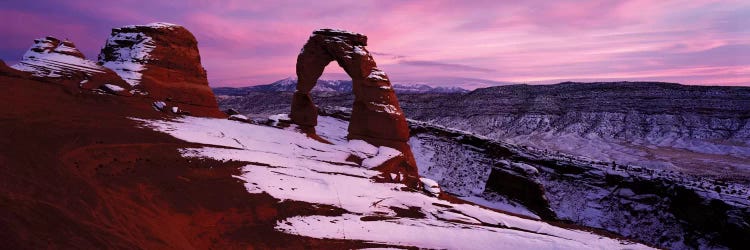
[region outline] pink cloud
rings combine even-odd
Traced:
[[[213,85],[242,85],[267,83],[293,74],[296,55],[312,30],[324,27],[342,28],[369,35],[369,51],[380,52],[374,57],[392,79],[432,79],[436,77],[480,78],[501,81],[545,81],[575,79],[655,79],[693,83],[727,82],[733,84],[748,84],[748,72],[740,71],[750,63],[736,57],[750,53],[750,32],[745,28],[749,25],[746,13],[750,11],[750,4],[745,1],[610,1],[480,1],[288,1],[194,0],[175,2],[132,0],[103,3],[77,0],[62,2],[41,0],[35,4],[12,3],[1,12],[0,20],[13,25],[0,27],[0,31],[12,37],[0,49],[4,60],[14,49],[27,48],[32,39],[48,33],[71,37],[90,57],[95,56],[111,27],[160,21],[166,21],[181,24],[191,30],[198,39],[203,61]],[[342,71],[334,66],[327,68],[327,75],[341,75]],[[705,73],[703,69],[711,69],[714,74]]]

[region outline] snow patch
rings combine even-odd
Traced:
[[[425,190],[426,191],[436,196],[441,192],[440,188],[437,182],[433,180],[426,178],[423,177],[419,179],[422,183]]]
[[[387,161],[397,156],[403,155],[400,151],[389,147],[379,146],[376,155],[370,158],[364,159],[362,163],[363,166],[370,169],[383,165]]]
[[[385,72],[377,68],[373,68],[369,75],[368,74],[368,79],[379,81],[388,81]]]
[[[119,86],[107,83],[108,84],[103,84],[102,87],[110,91],[115,92],[120,92],[125,91],[125,89]]]
[[[232,115],[227,119],[234,120],[244,121],[248,121],[250,120],[247,116],[239,114],[234,114],[236,115]]]
[[[367,51],[361,46],[354,46],[353,48],[353,52],[361,56],[365,56],[367,55]]]
[[[390,114],[401,115],[402,113],[398,111],[398,109],[393,105],[389,104],[385,104],[373,102],[370,102],[371,105],[375,106],[375,111],[378,112],[385,112]]]
[[[130,85],[135,86],[140,83],[142,76],[142,71],[145,70],[145,65],[151,57],[150,54],[155,47],[153,39],[141,32],[128,32],[120,31],[109,37],[104,47],[113,49],[109,52],[113,58],[105,59],[104,55],[100,54],[99,61],[104,67],[111,69]]]

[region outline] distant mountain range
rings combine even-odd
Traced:
[[[294,92],[296,88],[297,78],[289,77],[269,84],[245,87],[223,87],[213,88],[214,93],[218,95],[239,96],[248,94],[250,92]],[[393,88],[398,93],[466,93],[470,91],[459,87],[433,87],[426,84],[418,83],[394,83]],[[335,93],[352,93],[352,80],[318,80],[316,85],[313,89],[313,92],[326,93],[324,92]]]

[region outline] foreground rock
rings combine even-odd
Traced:
[[[297,73],[298,81],[295,93],[293,97],[290,117],[294,123],[313,133],[317,122],[318,111],[309,94],[315,86],[324,69],[330,62],[335,60],[347,73],[352,79],[352,86],[355,97],[348,138],[364,140],[374,145],[394,148],[403,153],[402,159],[390,162],[382,166],[382,171],[398,175],[398,181],[418,185],[419,181],[416,164],[410,148],[407,143],[409,136],[409,132],[405,117],[388,78],[384,72],[378,68],[372,56],[366,49],[367,37],[361,34],[341,30],[322,29],[314,31],[297,58]]]

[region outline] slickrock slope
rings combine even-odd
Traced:
[[[130,118],[175,120],[178,115],[156,111],[141,98],[108,95],[87,91],[76,93],[70,92],[62,85],[16,77],[0,76],[0,85],[5,89],[0,95],[0,105],[13,108],[0,108],[0,220],[0,238],[3,248],[12,249],[232,249],[240,248],[283,249],[317,248],[324,249],[342,249],[389,246],[352,240],[315,239],[286,234],[274,229],[278,221],[295,216],[324,215],[338,216],[341,212],[340,208],[294,201],[281,201],[267,194],[250,194],[235,176],[241,175],[243,163],[183,158],[181,150],[187,148],[199,148],[203,145],[184,141],[149,129],[138,128],[140,123]]]
[[[313,205],[296,201],[281,201],[266,194],[250,194],[235,177],[241,174],[240,163],[184,158],[179,150],[201,146],[140,127],[140,123],[132,119],[170,120],[185,116],[185,112],[171,112],[175,104],[197,116],[224,117],[215,105],[197,106],[155,99],[150,95],[119,96],[79,88],[80,81],[52,75],[33,76],[31,72],[20,71],[0,64],[0,85],[4,90],[0,95],[0,105],[7,108],[0,109],[0,225],[0,241],[7,249],[192,249],[229,248],[293,249],[306,248],[339,249],[373,247],[386,247],[390,245],[350,240],[315,239],[286,234],[274,229],[278,220],[301,215],[339,215],[342,209],[325,205]],[[179,83],[175,82],[168,93],[180,93]],[[169,81],[177,75],[168,75],[163,81]],[[169,111],[154,110],[160,107]],[[80,66],[80,60],[72,66]]]
[[[313,104],[310,94],[326,66],[334,60],[343,68],[352,79],[353,92],[355,97],[353,105],[352,117],[349,127],[348,139],[361,139],[377,146],[384,146],[397,149],[403,153],[404,161],[396,162],[381,170],[397,175],[399,181],[416,184],[418,179],[417,167],[408,144],[409,131],[404,114],[399,105],[394,91],[385,73],[378,68],[373,58],[365,47],[367,43],[367,37],[361,34],[341,30],[321,29],[315,31],[303,47],[297,59],[297,73],[298,81],[292,102],[290,117],[293,122],[311,131],[317,123],[317,107]]]
[[[181,26],[167,23],[153,23],[145,25],[131,25],[113,29],[111,34],[99,55],[99,63],[108,68],[112,69],[133,87],[147,94],[152,98],[162,100],[168,99],[174,102],[199,106],[216,108],[215,98],[208,84],[206,70],[202,67],[196,39],[188,30]]]

